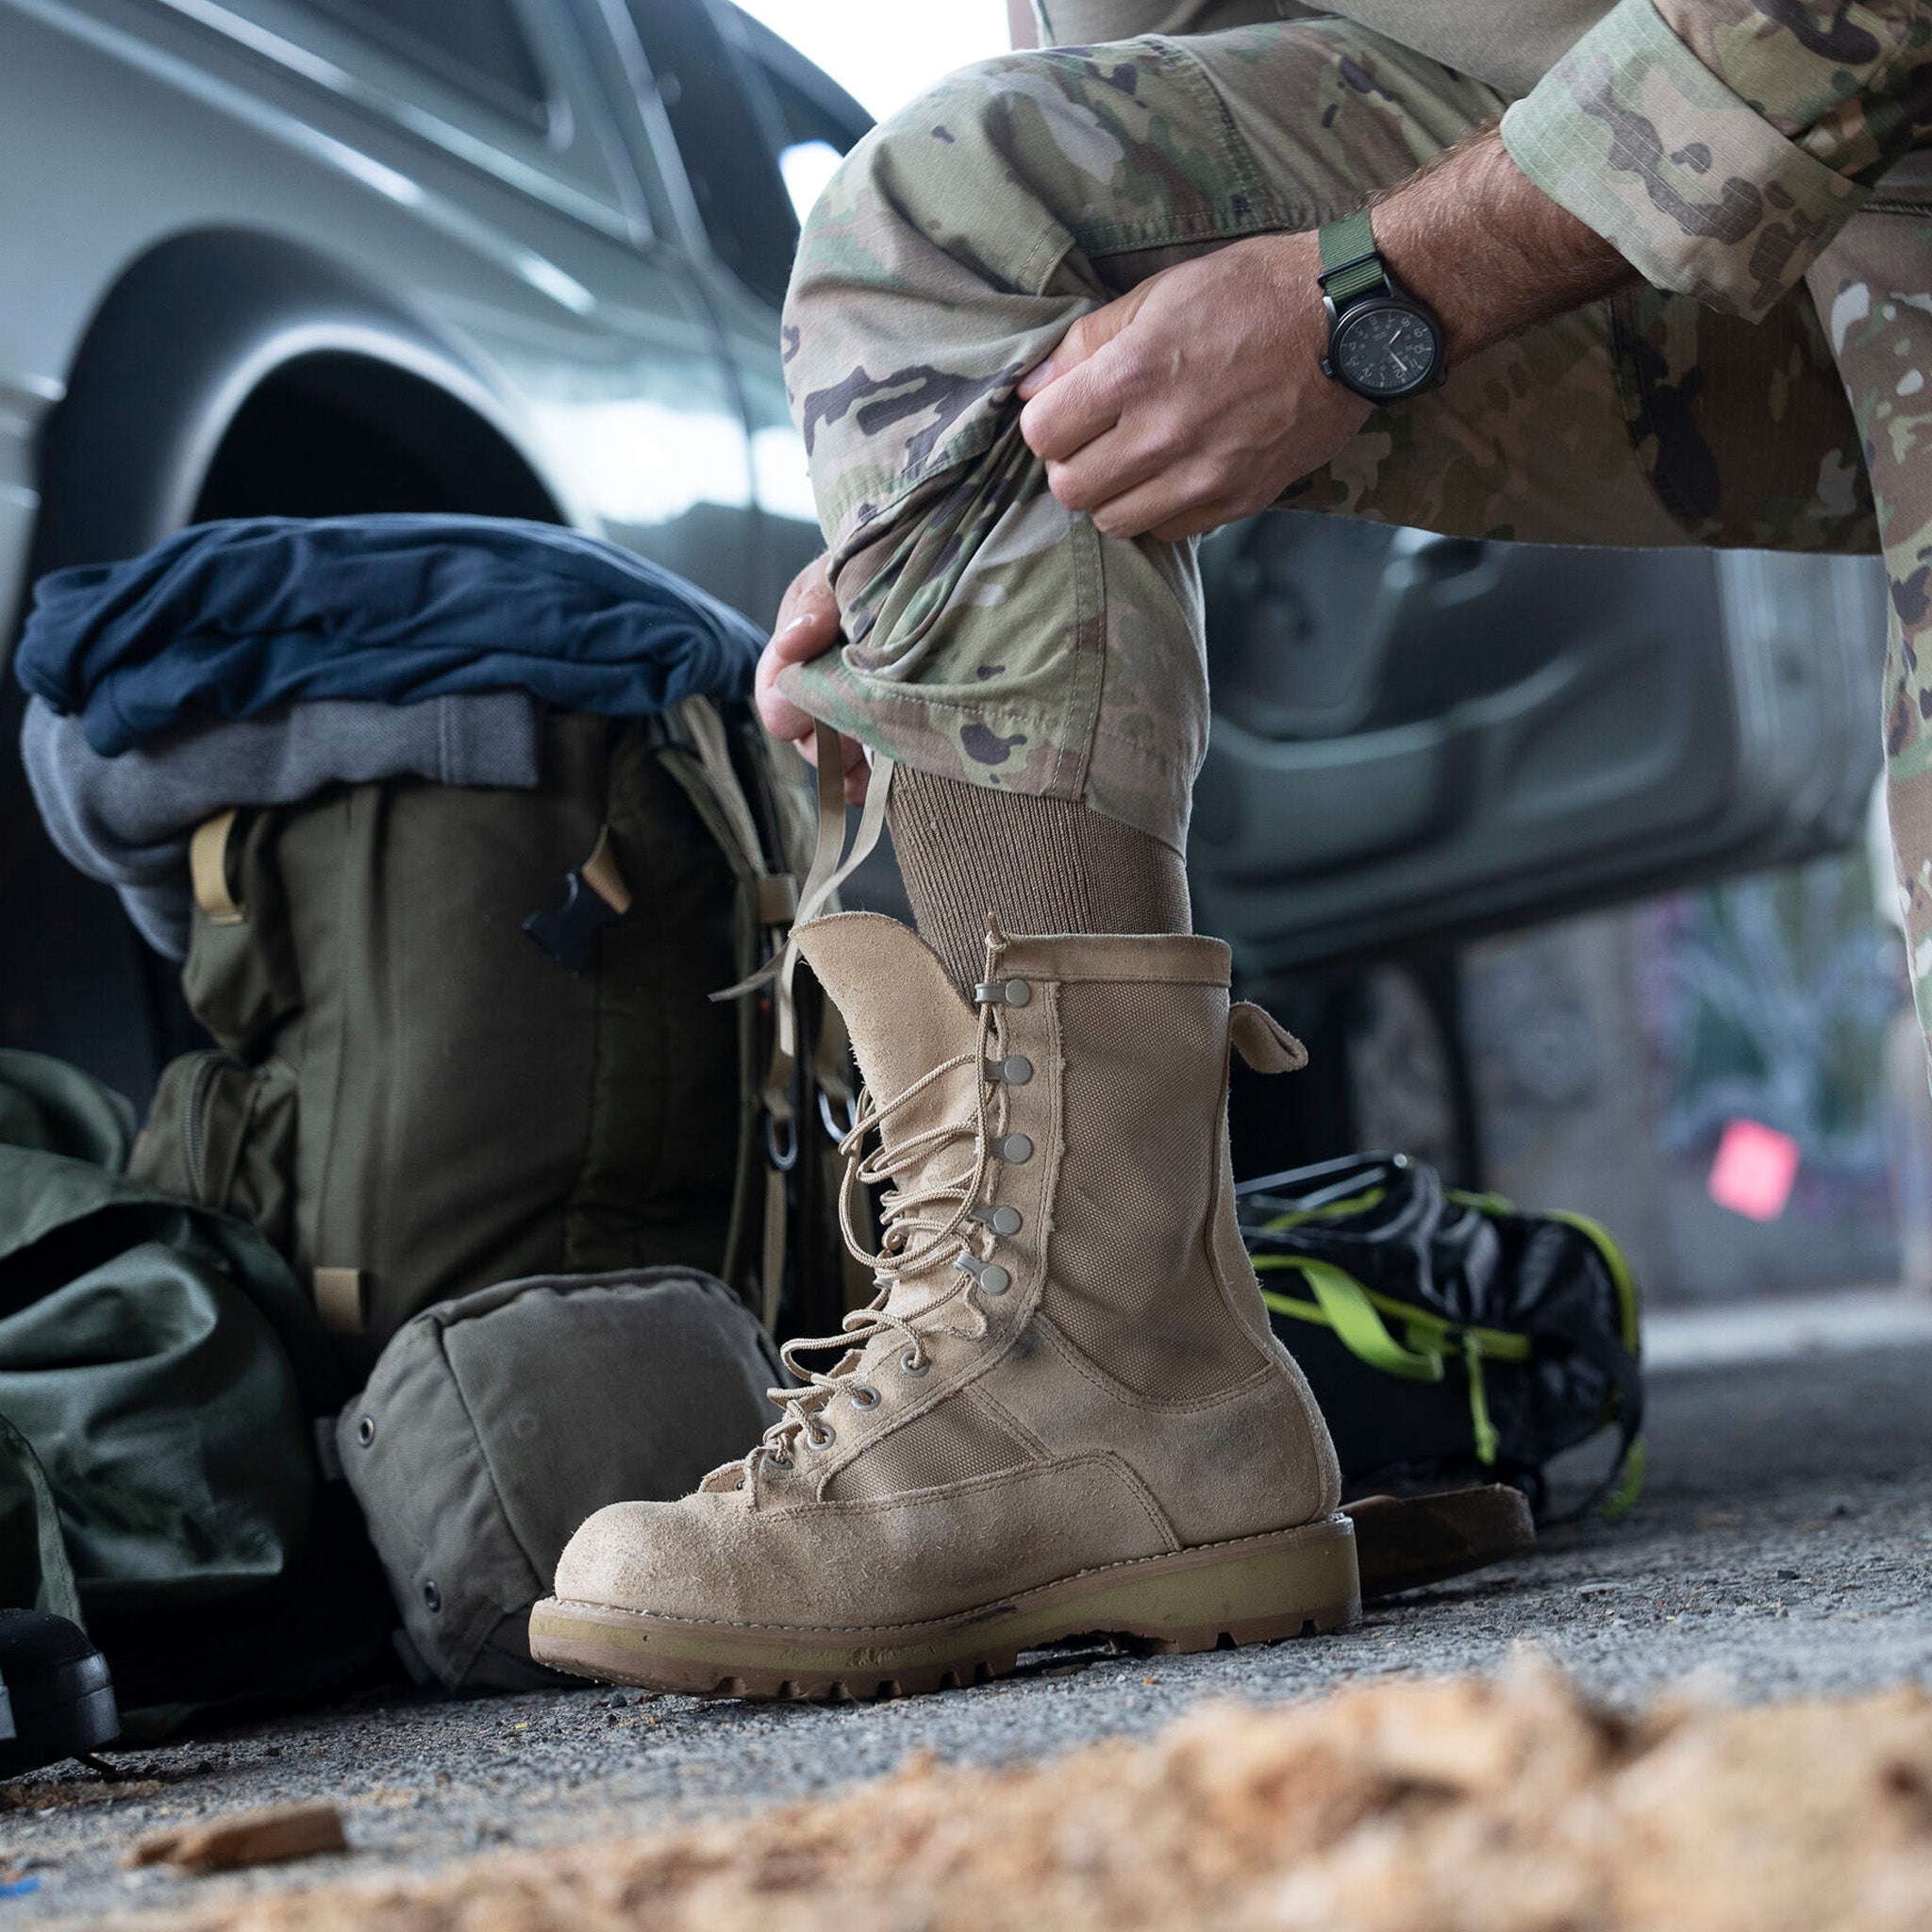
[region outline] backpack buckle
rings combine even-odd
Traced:
[[[522,921],[522,929],[548,955],[574,976],[581,974],[591,964],[597,931],[623,919],[630,909],[631,896],[609,850],[608,825],[603,827],[591,857],[566,874],[566,892],[562,906],[555,910],[535,910]]]

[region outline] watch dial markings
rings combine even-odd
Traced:
[[[1341,373],[1356,387],[1379,393],[1395,393],[1418,384],[1430,373],[1436,355],[1433,332],[1424,318],[1405,308],[1376,306],[1347,320],[1333,352]]]

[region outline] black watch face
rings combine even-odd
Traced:
[[[1340,323],[1330,352],[1337,375],[1351,388],[1372,397],[1397,396],[1418,388],[1434,375],[1440,352],[1437,333],[1428,317],[1414,308],[1397,303],[1371,302],[1346,313]]]

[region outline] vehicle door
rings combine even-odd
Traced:
[[[1248,973],[1263,974],[1441,942],[1734,872],[1792,862],[1857,840],[1879,764],[1878,684],[1885,635],[1884,584],[1875,560],[1680,550],[1583,549],[1453,540],[1305,513],[1272,513],[1217,533],[1203,545],[1213,718],[1208,761],[1196,795],[1190,864],[1201,925],[1229,938]]]

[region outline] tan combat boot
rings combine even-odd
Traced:
[[[1342,1625],[1358,1614],[1356,1556],[1329,1438],[1299,1370],[1273,1336],[1237,1227],[1224,1122],[1228,1047],[1268,1072],[1301,1065],[1301,1049],[1256,1007],[1229,1007],[1227,947],[1204,937],[992,937],[976,1015],[958,995],[941,960],[908,928],[875,914],[824,917],[798,929],[800,949],[844,1016],[868,1090],[847,1150],[847,1182],[890,1180],[876,1299],[838,1340],[788,1348],[843,1347],[842,1359],[789,1394],[761,1445],[676,1504],[626,1503],[601,1509],[575,1533],[529,1626],[532,1656],[573,1674],[664,1690],[759,1696],[866,1697],[977,1682],[1010,1669],[1019,1651],[1083,1633],[1110,1633],[1143,1650],[1190,1652]]]

